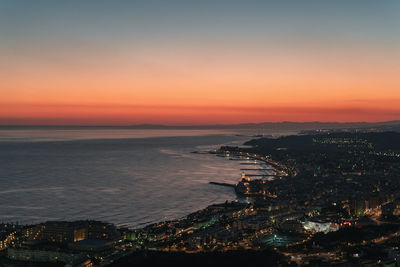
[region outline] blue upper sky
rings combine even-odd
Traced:
[[[2,42],[29,41],[68,41],[91,40],[108,43],[119,42],[149,42],[153,41],[176,42],[200,42],[204,40],[247,42],[245,40],[271,40],[288,39],[303,42],[316,39],[329,42],[333,40],[382,42],[399,41],[400,33],[400,0],[326,0],[312,1],[308,0],[252,1],[211,1],[207,0],[197,1],[188,0],[176,1],[172,0],[166,1],[124,1],[118,0],[108,1],[102,0],[80,1],[29,0],[25,1],[13,0],[0,0],[0,33]]]

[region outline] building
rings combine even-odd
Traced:
[[[339,225],[335,223],[323,221],[306,221],[302,223],[305,230],[313,232],[322,232],[326,233],[339,230]]]
[[[68,248],[77,251],[86,252],[90,254],[100,254],[108,251],[112,251],[114,247],[114,242],[109,240],[102,240],[86,239],[88,240],[83,240],[76,242],[68,244]]]
[[[0,232],[0,251],[6,249],[13,240],[14,240],[15,236],[15,232]]]
[[[7,255],[9,259],[16,260],[35,262],[48,262],[55,263],[60,262],[65,263],[65,266],[90,266],[90,262],[84,254],[80,253],[68,253],[59,251],[41,250],[19,249],[9,248],[7,251]]]
[[[117,240],[121,239],[121,236],[114,225],[109,223],[105,223],[98,221],[88,221],[87,224],[87,239],[96,240]]]
[[[17,230],[17,226],[13,224],[0,224],[0,251],[3,250],[7,249],[14,241],[15,239],[15,235]]]
[[[88,235],[87,223],[83,221],[71,222],[63,222],[65,221],[58,222],[54,221],[50,221],[43,224],[36,225],[33,229],[33,233],[29,238],[30,241],[37,240],[46,241],[54,243],[66,243],[75,242],[86,239]]]
[[[77,221],[73,222],[59,221],[50,221],[43,224],[36,225],[32,230],[32,234],[29,236],[28,240],[33,241],[38,240],[43,241],[47,241],[53,243],[61,243],[65,244],[72,243],[88,239],[97,240],[116,240],[120,239],[120,235],[113,224],[105,223],[97,221]]]
[[[355,199],[351,201],[350,206],[350,214],[354,216],[360,217],[365,215],[365,211],[367,207],[366,202],[365,200],[359,199]]]

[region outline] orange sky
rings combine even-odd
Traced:
[[[198,22],[186,27],[181,23],[162,30],[158,24],[144,29],[144,38],[133,37],[120,29],[123,22],[115,24],[119,35],[113,39],[113,31],[101,28],[98,38],[95,34],[104,20],[96,21],[95,26],[81,31],[65,23],[45,31],[44,27],[52,27],[45,18],[35,30],[35,34],[23,31],[19,33],[18,42],[12,27],[7,41],[0,45],[0,125],[28,124],[52,124],[125,125],[148,123],[185,125],[190,124],[240,123],[274,121],[383,121],[400,119],[400,52],[398,39],[386,40],[381,38],[394,35],[387,29],[384,36],[379,36],[379,29],[372,29],[377,22],[363,14],[347,14],[354,20],[343,28],[336,19],[320,27],[310,28],[308,24],[315,25],[315,21],[298,21],[293,32],[280,33],[287,25],[283,24],[268,32],[263,30],[268,21],[251,22],[249,13],[238,26],[222,25],[224,32],[212,32],[212,28],[203,26]],[[247,24],[248,29],[236,33],[231,30]],[[238,23],[227,15],[226,22]],[[370,31],[377,35],[372,37]]]
[[[65,55],[53,60],[44,61],[37,55],[30,58],[10,59],[11,64],[3,67],[1,74],[3,97],[0,101],[0,124],[109,124],[113,125],[145,123],[180,124],[201,124],[279,121],[373,121],[394,120],[400,118],[400,68],[397,60],[378,53],[373,54],[368,51],[351,55],[341,52],[329,54],[323,51],[316,51],[301,54],[297,53],[284,55],[285,50],[278,54],[250,55],[222,54],[217,50],[208,52],[208,59],[196,53],[179,54],[174,52],[170,57],[161,53],[154,58],[152,64],[122,56],[118,60],[96,55],[69,62]]]

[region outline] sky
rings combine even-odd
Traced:
[[[119,125],[152,124],[181,125],[292,121],[324,121],[335,122],[400,120],[400,0],[292,0],[260,1],[184,0],[180,1],[64,0],[0,0],[0,125]]]

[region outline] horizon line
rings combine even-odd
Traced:
[[[275,121],[253,122],[234,123],[226,124],[221,123],[217,124],[182,124],[178,125],[158,124],[148,124],[144,123],[140,124],[128,124],[114,125],[100,124],[96,125],[88,124],[14,124],[0,124],[0,127],[117,127],[162,127],[171,128],[175,127],[179,128],[184,127],[204,127],[227,126],[240,126],[253,125],[255,126],[265,124],[283,124],[287,123],[294,124],[346,124],[346,125],[351,124],[396,124],[396,123],[400,124],[400,120],[389,120],[387,121],[375,121],[371,122],[367,121],[352,121],[348,122],[332,121]]]

